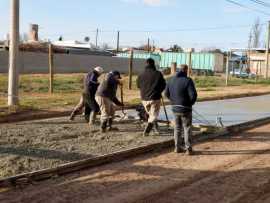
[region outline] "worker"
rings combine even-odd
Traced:
[[[115,70],[116,71],[113,71],[109,72],[105,79],[98,88],[96,95],[96,100],[99,105],[101,113],[101,116],[100,121],[101,121],[100,128],[101,133],[105,133],[108,125],[108,130],[110,131],[119,129],[112,127],[115,110],[115,105],[119,106],[123,106],[124,104],[120,102],[116,96],[118,85],[122,85],[120,72]]]
[[[156,69],[155,62],[152,58],[150,58],[146,60],[146,66],[144,72],[138,76],[137,82],[137,86],[140,90],[141,97],[142,101],[142,103],[145,109],[149,116],[147,125],[143,133],[144,136],[148,136],[152,130],[153,128],[155,133],[155,134],[159,134],[158,129],[157,119],[158,119],[160,109],[162,93],[165,88],[166,84],[166,82],[161,72]]]
[[[80,112],[85,106],[85,111],[84,116],[86,121],[89,122],[89,125],[94,125],[95,123],[97,113],[100,111],[99,107],[95,99],[95,95],[98,87],[99,85],[98,79],[102,74],[104,72],[103,68],[98,66],[99,67],[96,67],[87,74],[84,80],[84,88],[80,101],[77,105],[72,112],[70,116],[70,120],[74,120],[74,118],[78,112]]]
[[[172,110],[175,117],[174,137],[175,143],[175,152],[177,153],[186,152],[186,154],[191,155],[193,154],[191,137],[192,131],[192,107],[195,103],[197,99],[197,92],[193,80],[187,76],[188,70],[188,65],[181,65],[180,71],[168,81],[166,89],[165,94],[170,101],[172,106]]]

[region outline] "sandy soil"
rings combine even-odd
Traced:
[[[169,151],[144,155],[136,158],[91,169],[82,171],[66,176],[35,184],[26,188],[18,188],[0,192],[0,202],[84,202],[99,203],[140,202],[160,202],[164,203],[195,202],[202,203],[217,202],[221,203],[236,202],[270,202],[270,158],[269,154],[270,148],[270,124],[230,137],[224,137],[195,146],[196,151],[196,155],[190,157],[180,154],[176,154]]]
[[[166,131],[167,127],[161,128],[162,132],[161,136],[150,136],[146,138],[142,137],[143,126],[135,122],[122,124],[116,123],[116,127],[121,131],[102,134],[98,131],[98,127],[90,129],[81,117],[76,118],[75,122],[69,122],[67,116],[63,118],[59,118],[35,121],[23,122],[12,124],[0,124],[0,177],[4,177],[46,168],[56,167],[60,164],[104,154],[157,142],[170,139],[172,135],[172,131]]]

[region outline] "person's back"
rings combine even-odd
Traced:
[[[191,78],[187,77],[187,76],[186,72],[180,71],[173,77],[168,81],[167,88],[165,93],[168,98],[170,99],[173,111],[178,112],[186,112],[191,111],[192,106],[196,101],[197,97],[197,93],[193,82]]]
[[[117,130],[117,128],[113,128],[112,126],[115,110],[115,105],[121,106],[125,105],[119,101],[116,96],[117,89],[118,85],[122,85],[121,78],[119,71],[111,71],[107,76],[107,77],[101,84],[98,88],[96,95],[96,99],[100,107],[101,113],[101,118],[100,129],[102,133],[106,132],[107,125],[109,126],[109,130]]]
[[[88,94],[94,97],[96,93],[97,89],[99,85],[98,80],[99,75],[97,71],[93,70],[93,71],[88,72],[84,79],[84,93]]]
[[[141,95],[142,103],[145,109],[149,116],[148,121],[148,123],[144,131],[144,136],[148,136],[151,131],[153,127],[156,134],[158,134],[158,129],[157,120],[159,115],[160,107],[160,100],[162,96],[163,95],[161,95],[166,86],[166,82],[161,72],[156,70],[155,63],[156,62],[152,59],[150,58],[146,60],[147,65],[144,72],[140,75],[139,76],[137,80],[137,85],[140,90]]]
[[[190,156],[192,153],[192,141],[191,137],[192,131],[192,106],[196,101],[197,97],[197,93],[193,82],[191,78],[187,77],[188,67],[187,65],[181,65],[181,71],[174,76],[167,84],[165,94],[171,102],[172,110],[174,114],[175,120],[174,132],[175,146],[175,152],[177,153],[186,151]]]
[[[164,89],[166,85],[166,83],[161,72],[156,70],[156,67],[153,65],[147,65],[144,72],[138,76],[137,85],[140,90],[142,100],[147,101],[154,100],[158,100],[161,98],[161,94]]]
[[[97,96],[100,96],[109,98],[109,99],[117,104],[119,104],[119,102],[116,97],[117,90],[118,86],[118,81],[114,79],[114,75],[111,73],[109,73],[104,81],[102,81],[96,93]]]
[[[84,87],[80,101],[76,107],[75,107],[70,116],[70,120],[73,120],[76,114],[81,111],[83,107],[85,107],[85,111],[84,115],[86,121],[91,121],[88,123],[92,125],[95,121],[95,118],[98,111],[99,113],[99,107],[95,100],[95,96],[98,86],[99,86],[98,79],[100,76],[104,71],[102,67],[97,66],[92,70],[88,72],[84,79],[83,83]]]

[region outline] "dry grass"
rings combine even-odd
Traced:
[[[55,75],[55,83],[54,94],[48,94],[48,74],[36,74],[34,75],[20,75],[20,105],[25,108],[51,110],[70,110],[79,100],[83,84],[84,74],[59,74]],[[263,80],[259,80],[257,84],[255,84],[255,80],[232,79],[230,82],[230,86],[226,87],[224,84],[224,78],[220,77],[212,77],[199,76],[194,77],[200,100],[219,97],[223,97],[235,95],[247,95],[257,93],[266,93],[270,92],[269,81]],[[124,102],[127,104],[136,104],[140,102],[140,97],[138,89],[136,87],[136,80],[137,76],[133,76],[132,90],[128,90],[128,76],[123,76],[124,86]],[[0,74],[0,108],[6,108],[7,80],[7,74]]]

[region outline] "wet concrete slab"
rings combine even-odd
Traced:
[[[207,121],[212,124],[216,124],[217,117],[221,117],[222,123],[226,126],[237,124],[253,120],[270,116],[270,95],[262,95],[264,96],[249,97],[234,99],[221,100],[213,101],[199,102],[194,105],[193,118],[193,123],[198,124],[207,124]],[[171,110],[171,106],[166,106],[170,120],[174,118]],[[165,115],[163,110],[161,110],[160,118],[165,119]]]

